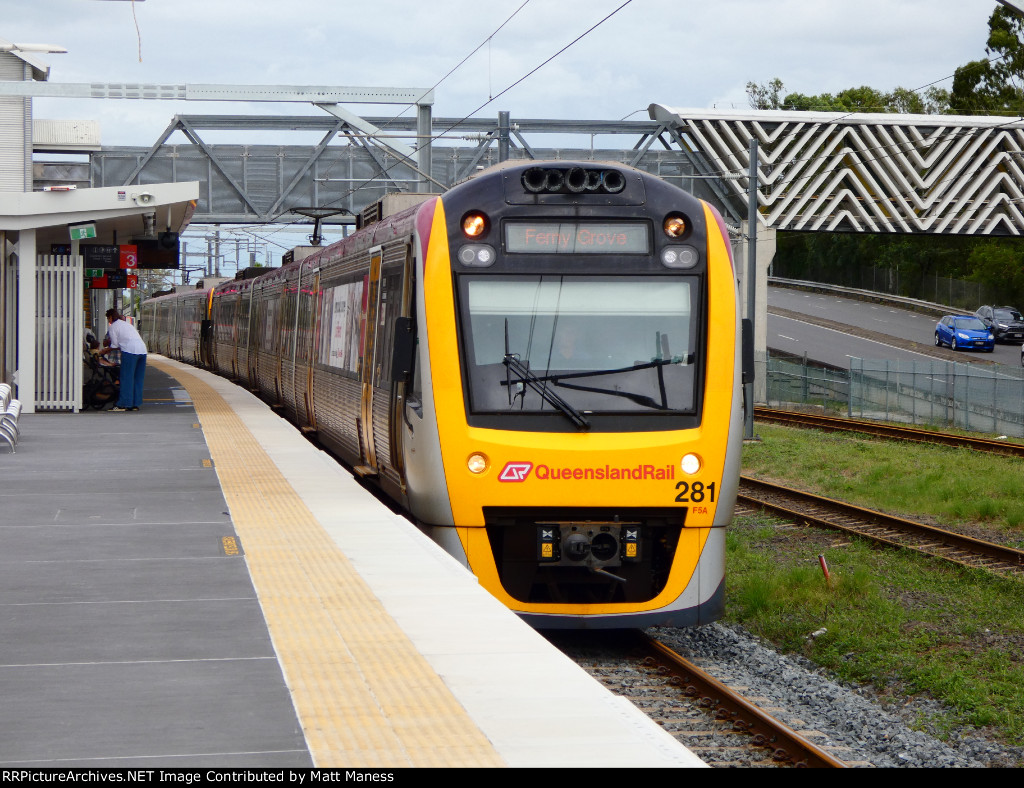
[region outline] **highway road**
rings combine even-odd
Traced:
[[[778,308],[875,332],[879,335],[874,339],[866,339],[792,318],[769,314],[767,321],[767,343],[769,348],[801,356],[806,353],[809,359],[847,369],[851,357],[873,360],[925,361],[933,358],[930,351],[934,346],[934,329],[938,318],[885,305],[780,287],[768,287],[768,308]],[[962,351],[964,362],[976,358],[1016,367],[1020,367],[1021,345],[997,344],[994,352]],[[922,345],[919,352],[901,349],[884,343],[885,336],[918,342]]]

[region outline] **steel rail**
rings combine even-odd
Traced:
[[[670,676],[670,682],[679,687],[686,696],[700,698],[700,705],[714,709],[714,714],[719,721],[731,721],[734,728],[751,735],[751,746],[771,748],[773,760],[799,767],[822,768],[846,768],[846,763],[837,759],[755,705],[717,679],[662,644],[636,629],[635,634],[638,648],[646,652],[645,663]]]
[[[979,568],[1020,578],[1024,576],[1024,551],[959,534],[935,527],[749,477],[742,475],[738,500],[794,520],[825,528],[856,534],[886,545],[905,548],[971,568]]]
[[[756,420],[802,427],[811,427],[827,431],[854,432],[907,441],[951,446],[1024,458],[1024,445],[988,439],[976,438],[869,421],[834,417],[759,407],[755,407],[754,414]]]

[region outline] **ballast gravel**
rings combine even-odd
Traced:
[[[976,731],[961,731],[942,741],[917,728],[924,721],[942,716],[943,705],[932,701],[912,701],[901,707],[878,703],[873,688],[840,684],[804,657],[780,654],[740,627],[715,624],[690,629],[651,628],[649,634],[730,686],[742,686],[744,696],[769,700],[769,705],[786,711],[772,713],[798,732],[812,730],[822,733],[812,740],[850,765],[882,767],[1011,767],[1024,765],[1024,747],[1005,747],[978,735]]]

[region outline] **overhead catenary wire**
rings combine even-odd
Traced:
[[[542,62],[499,92],[491,96],[478,107],[439,133],[430,135],[428,144],[439,140],[457,128],[487,106],[522,83],[586,37],[632,3],[634,0],[626,0],[617,7]],[[325,202],[324,207],[336,205],[359,190],[371,184],[375,178],[369,178],[332,200]],[[464,63],[516,15],[528,3],[524,2],[497,30],[436,84],[439,84]],[[402,161],[397,161],[382,170],[381,175],[386,174],[399,165],[409,163]],[[279,213],[275,219],[289,212],[285,210]],[[381,127],[386,128],[388,123]]]

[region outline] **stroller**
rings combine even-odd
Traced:
[[[120,366],[102,364],[99,358],[86,349],[85,356],[85,372],[83,386],[83,409],[94,408],[100,411],[109,405],[116,404],[119,396],[119,378]]]

